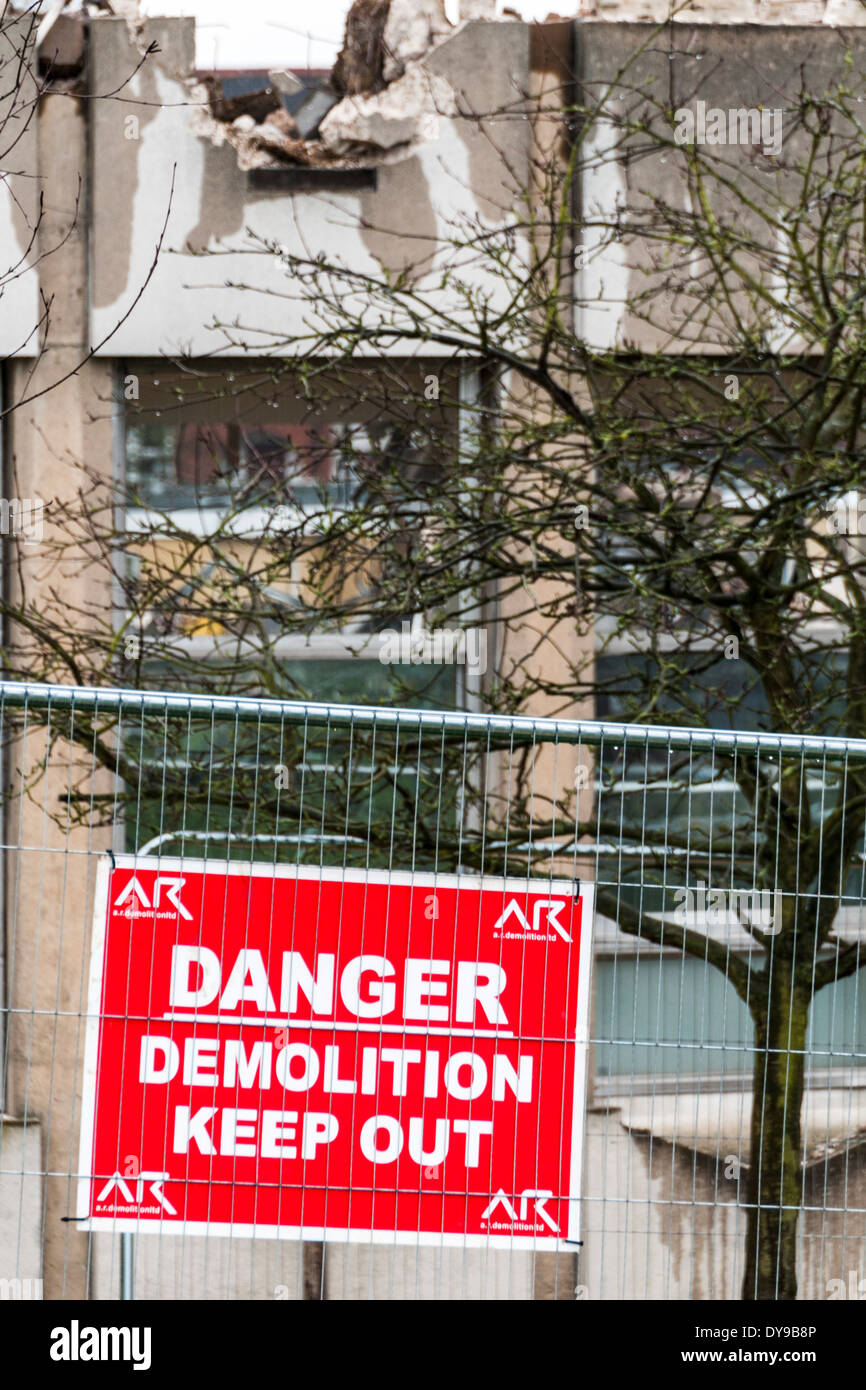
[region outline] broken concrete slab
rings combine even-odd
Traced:
[[[412,63],[403,75],[379,93],[345,98],[327,114],[320,127],[320,137],[327,147],[338,154],[346,154],[364,145],[385,151],[437,138],[440,116],[454,116],[457,110],[455,93],[446,79],[430,72],[421,63]]]
[[[458,37],[469,55],[468,66],[472,73],[486,58],[486,36],[492,29],[521,29],[525,26],[466,23],[454,28],[445,17],[443,0],[356,0],[347,19],[345,44],[330,80],[311,87],[299,102],[295,92],[291,98],[294,127],[272,114],[285,110],[276,81],[260,91],[226,98],[219,81],[211,75],[200,75],[189,81],[192,130],[218,147],[229,142],[237,151],[241,171],[285,168],[287,163],[315,167],[374,168],[411,157],[419,147],[441,138],[442,122],[467,115],[458,108],[458,93],[469,76],[466,63],[456,63],[457,84],[449,71],[457,55],[452,46]],[[404,64],[403,73],[384,83],[384,29],[389,18],[393,18],[392,38],[398,51],[390,55],[391,63]],[[378,87],[340,96],[337,88],[348,80],[346,63],[358,57],[360,43],[362,64],[354,68],[354,81],[364,81]],[[514,86],[514,75],[526,56],[521,52],[516,68],[510,63],[508,105],[522,89]],[[491,114],[502,106],[501,84],[496,84],[496,98],[491,90]],[[424,47],[421,59],[408,59],[407,53]],[[480,47],[476,41],[478,31],[485,31]]]
[[[292,72],[286,69],[275,69],[268,72],[269,84],[284,96],[294,95],[304,90],[304,83]]]
[[[276,163],[329,164],[360,159],[388,162],[404,157],[417,145],[438,138],[440,116],[455,116],[457,99],[446,79],[425,67],[423,60],[452,38],[455,32],[445,13],[445,0],[354,0],[346,20],[345,41],[329,81],[309,88],[299,101],[292,100],[293,126],[273,115],[286,110],[282,103],[283,92],[298,96],[295,74],[274,71],[272,85],[255,92],[227,97],[218,78],[209,74],[198,75],[190,93],[198,103],[205,99],[208,110],[193,115],[195,132],[210,139],[217,147],[229,142],[237,149],[240,169],[265,169],[270,155]],[[298,141],[319,145],[315,151],[298,148]]]
[[[452,27],[445,13],[445,0],[392,0],[383,35],[385,53],[383,65],[384,81],[389,83],[403,75],[408,64],[423,57],[434,44],[452,32]]]
[[[318,133],[321,122],[326,115],[339,101],[337,94],[327,86],[310,89],[306,98],[295,110],[295,117],[301,138],[307,139],[312,138]]]

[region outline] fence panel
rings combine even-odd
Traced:
[[[670,1299],[861,1296],[866,1204],[866,992],[860,982],[866,788],[866,741],[104,690],[0,682],[4,807],[0,1140],[0,1292],[6,1297],[380,1299]],[[159,1027],[168,1043],[141,1045],[141,1090],[171,1062],[174,1023],[91,991],[110,864],[124,879],[129,930],[159,936],[158,914],[180,922],[179,878],[200,872],[235,883],[384,883],[387,905],[413,886],[518,882],[542,904],[569,884],[594,885],[591,1013],[585,1103],[572,1132],[562,1076],[581,1078],[584,1052],[559,1061],[551,1002],[537,1036],[529,1022],[539,990],[555,998],[559,967],[540,972],[521,941],[514,989],[523,1003],[513,1045],[536,1058],[526,1073],[469,1061],[452,1091],[463,1099],[484,1081],[513,1107],[516,1155],[529,1113],[537,1117],[539,1146],[582,1154],[579,1244],[557,1228],[541,1186],[496,1188],[480,1157],[475,1177],[500,1219],[482,1238],[423,1241],[395,1225],[365,1239],[292,1237],[169,1219],[168,1206],[193,1198],[191,1168],[141,1166],[146,1128],[161,1123],[166,1146],[179,1140],[154,1100],[141,1118],[142,1146],[94,1174],[115,1214],[87,1230],[81,1206],[95,1073],[108,1067],[110,1028]],[[291,1046],[264,1031],[263,1051],[232,1054],[238,1101],[207,1181],[210,1202],[226,1152],[242,1155],[263,1121],[242,1077]],[[412,1089],[405,1070],[452,1046],[451,1026],[434,1028],[439,989],[435,970],[424,976],[427,1023],[403,1028],[389,1094],[399,1108]],[[385,1157],[350,1178],[311,1184],[306,1203],[386,1202]],[[231,918],[232,941],[243,961],[234,996],[261,1005],[268,988],[249,965],[253,907]],[[129,958],[126,1000],[152,997],[157,946]],[[440,1167],[402,1157],[398,1190],[423,1200]],[[208,1152],[217,1121],[190,1106],[186,1151]],[[291,976],[274,1008],[328,986],[327,964],[315,978]],[[285,1103],[304,1124],[303,1079],[282,1059]],[[189,1062],[183,1045],[176,1060],[191,1088],[209,1075],[204,1044]],[[188,999],[206,997],[207,961],[200,953],[182,982]],[[367,1084],[344,1074],[333,1046],[331,1092]],[[539,1107],[555,1085],[564,1093],[558,1125]],[[549,916],[545,961],[569,938]],[[283,1181],[287,1200],[305,1182],[303,1162]],[[515,925],[530,938],[544,918],[528,912]],[[340,931],[367,928],[346,909]],[[383,1032],[382,1011],[360,1043]],[[271,1200],[264,1180],[255,1203]]]

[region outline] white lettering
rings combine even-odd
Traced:
[[[226,1108],[222,1111],[221,1126],[220,1154],[230,1156],[256,1156],[256,1132],[257,1110],[249,1108],[242,1109]]]
[[[356,1082],[350,1078],[341,1078],[339,1074],[339,1046],[327,1045],[324,1050],[323,1088],[326,1092],[335,1093],[352,1094],[356,1093]]]
[[[169,1002],[174,1008],[199,1008],[210,1004],[219,992],[221,971],[219,958],[214,951],[202,946],[187,946],[177,945],[173,948]],[[198,986],[190,986],[190,974],[193,965],[201,971],[201,979]]]
[[[532,1099],[533,1060],[531,1056],[518,1058],[518,1067],[516,1071],[510,1060],[498,1054],[493,1058],[492,1079],[493,1100],[498,1101],[504,1100],[506,1083],[510,1088],[519,1102],[526,1102]]]
[[[141,1039],[141,1046],[139,1080],[142,1084],[157,1083],[166,1083],[174,1077],[179,1065],[180,1055],[178,1045],[169,1038],[147,1035]],[[161,1061],[157,1062],[157,1055],[161,1056]]]
[[[424,1098],[437,1098],[439,1091],[439,1070],[440,1054],[436,1051],[427,1051],[425,1059],[424,1090],[423,1092]]]
[[[201,1038],[186,1039],[184,1049],[183,1082],[188,1085],[215,1084],[218,1079],[216,1073],[216,1059],[220,1045],[219,1039]]]
[[[173,1153],[188,1153],[190,1144],[194,1139],[201,1154],[211,1155],[216,1152],[211,1136],[207,1130],[207,1126],[216,1113],[216,1107],[202,1107],[192,1116],[190,1106],[179,1106],[175,1109]]]
[[[315,1014],[329,1014],[333,1011],[334,995],[335,957],[329,953],[320,954],[314,962],[316,971],[315,977],[299,952],[283,952],[280,1000],[280,1010],[290,1015],[297,1012],[299,992],[303,994]]]
[[[295,1138],[298,1116],[298,1112],[290,1111],[264,1110],[262,1117],[261,1154],[265,1158],[279,1158],[296,1159],[298,1150],[295,1145],[289,1142]]]
[[[375,1094],[378,1071],[378,1052],[373,1048],[363,1048],[362,1053],[362,1070],[361,1093],[367,1095]]]
[[[448,1022],[448,1006],[429,1003],[430,998],[447,996],[448,986],[445,980],[433,980],[433,976],[448,976],[451,964],[446,960],[434,960],[426,961],[409,958],[405,962],[404,979],[404,1019],[422,1019],[429,1022]]]
[[[393,1068],[392,1091],[393,1096],[405,1097],[407,1093],[407,1075],[409,1063],[420,1063],[422,1056],[421,1051],[412,1049],[384,1048],[381,1051],[381,1062],[392,1064]]]
[[[461,1120],[454,1120],[453,1125],[455,1134],[465,1134],[466,1140],[465,1167],[479,1167],[480,1159],[480,1137],[492,1135],[493,1126],[491,1121]]]
[[[446,1089],[451,1096],[460,1100],[472,1100],[478,1098],[483,1092],[487,1083],[487,1068],[482,1058],[471,1052],[454,1053],[446,1065],[444,1075]],[[471,1071],[471,1078],[468,1084],[461,1083],[458,1072],[465,1067],[469,1067]]]
[[[458,965],[457,974],[456,1009],[455,1014],[457,1022],[475,1023],[476,1008],[479,1003],[489,1022],[507,1024],[508,1020],[498,998],[506,986],[506,975],[502,967],[493,963],[460,961]]]
[[[229,1012],[236,1009],[243,1003],[251,1002],[263,1013],[275,1011],[275,1004],[269,987],[267,975],[261,952],[254,949],[244,949],[239,952],[220,1000],[220,1010]]]
[[[338,1133],[338,1123],[336,1117],[330,1113],[308,1112],[303,1117],[302,1138],[302,1159],[315,1159],[317,1147],[331,1143]]]
[[[308,1091],[316,1082],[319,1072],[320,1065],[318,1056],[313,1047],[307,1044],[300,1043],[290,1045],[281,1049],[276,1058],[275,1067],[277,1078],[286,1090],[297,1091]],[[292,1071],[292,1062],[296,1057],[301,1061],[303,1068],[301,1075],[294,1075]]]
[[[403,1147],[403,1131],[397,1120],[388,1116],[374,1116],[367,1120],[361,1129],[359,1139],[362,1154],[372,1163],[390,1163],[396,1161]],[[378,1149],[378,1136],[381,1129],[387,1136],[386,1148]]]
[[[343,970],[340,985],[340,993],[345,1007],[359,1018],[370,1018],[383,1017],[394,1010],[396,999],[395,985],[382,983],[389,977],[394,975],[394,968],[385,957],[374,955],[362,955],[350,961]],[[361,976],[365,974],[371,974],[377,978],[368,984],[369,999],[361,999]]]
[[[226,1040],[224,1054],[223,1084],[227,1087],[238,1086],[242,1089],[251,1089],[256,1083],[256,1077],[261,1090],[267,1090],[270,1086],[273,1049],[271,1042],[258,1041],[252,1044],[248,1057],[245,1051],[243,1040]]]
[[[448,1153],[450,1145],[449,1123],[447,1119],[435,1119],[433,1149],[424,1150],[423,1141],[424,1120],[421,1116],[409,1119],[408,1134],[408,1149],[410,1157],[419,1165],[437,1165],[443,1162]]]

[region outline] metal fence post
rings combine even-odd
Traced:
[[[134,1301],[134,1273],[135,1239],[133,1233],[121,1233],[120,1238],[120,1301]]]

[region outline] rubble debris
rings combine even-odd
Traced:
[[[194,132],[217,147],[227,144],[235,148],[239,168],[245,172],[255,169],[300,166],[310,167],[346,165],[347,161],[341,160],[320,141],[301,138],[296,120],[281,104],[267,112],[263,120],[258,122],[250,111],[242,111],[231,120],[219,119],[213,109],[225,110],[229,103],[221,107],[218,99],[212,106],[214,79],[209,77],[193,80],[189,88],[192,105],[191,124]]]
[[[403,158],[413,145],[436,138],[440,116],[454,116],[457,108],[455,91],[444,78],[431,72],[420,62],[409,63],[403,75],[378,92],[340,98],[327,86],[311,88],[308,98],[290,115],[271,88],[227,100],[217,79],[208,74],[200,76],[190,89],[193,107],[191,119],[195,132],[218,146],[228,143],[237,151],[239,167],[245,171],[289,164],[324,167],[367,167]]]
[[[282,152],[287,141],[298,141],[301,137],[296,120],[281,106],[277,111],[270,114],[264,122],[258,124],[251,133],[261,145]],[[243,119],[251,120],[249,116]]]
[[[437,137],[439,115],[455,115],[455,93],[443,79],[429,72],[420,60],[453,31],[446,14],[444,0],[354,0],[346,21],[345,40],[330,80],[333,88],[342,98],[320,121],[317,134],[327,148],[339,156],[362,155],[366,149],[369,158],[388,161],[396,152],[400,158],[411,145]]]
[[[392,0],[383,33],[384,54],[383,65],[384,82],[389,83],[403,75],[408,64],[421,58],[438,42],[452,32],[452,27],[445,13],[445,0]]]
[[[196,132],[218,146],[229,142],[236,150],[240,169],[251,170],[290,164],[363,169],[405,158],[415,146],[438,137],[439,118],[457,115],[456,95],[447,80],[427,68],[425,57],[454,32],[445,12],[445,0],[354,0],[346,20],[344,43],[329,79],[307,88],[295,74],[282,70],[269,73],[270,85],[252,94],[227,98],[217,77],[201,74],[191,92],[196,107],[192,118]],[[492,0],[471,0],[471,12],[493,15]],[[291,99],[291,116],[282,98]]]
[[[331,80],[335,91],[341,96],[379,92],[385,85],[384,69],[385,57],[384,33],[392,0],[353,0],[346,21],[344,42],[333,69]]]

